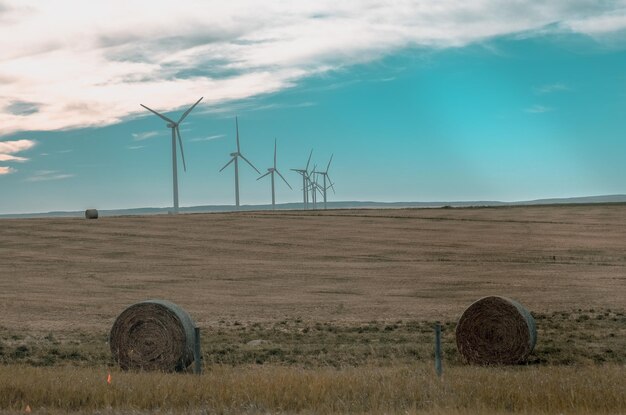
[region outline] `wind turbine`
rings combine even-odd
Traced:
[[[305,169],[290,169],[302,175],[303,185],[302,190],[303,188],[303,208],[306,209],[308,208],[308,178],[309,174],[308,169],[310,163],[313,150],[312,148]]]
[[[267,169],[268,172],[256,179],[259,180],[264,177],[271,174],[271,181],[272,201],[272,209],[275,210],[275,181],[274,174],[276,172],[291,190],[292,188],[286,180],[278,170],[276,166],[276,138],[275,140],[274,159],[274,163],[273,167]]]
[[[181,135],[180,133],[179,126],[182,122],[193,109],[203,98],[202,96],[199,100],[183,113],[178,122],[175,122],[169,118],[157,112],[142,104],[139,104],[143,107],[167,122],[166,126],[171,129],[172,135],[172,158],[173,180],[173,193],[174,213],[178,213],[179,204],[178,197],[177,159],[176,152],[176,138],[177,136],[180,147],[184,170],[186,172],[186,166]]]
[[[238,119],[236,116],[236,136],[237,152],[230,153],[231,159],[229,162],[220,169],[220,172],[224,170],[227,166],[234,162],[235,174],[235,194],[236,204],[237,210],[240,206],[239,197],[239,183],[238,160],[239,156],[250,165],[257,173],[261,174],[259,170],[241,153],[240,148],[238,128]]]
[[[327,209],[327,191],[330,187],[333,191],[334,194],[335,192],[334,185],[330,179],[329,174],[328,176],[328,171],[333,158],[333,157],[332,153],[329,162],[325,171],[321,172],[313,172],[315,173],[323,176],[323,186],[321,187],[323,194],[324,205],[324,209]],[[327,186],[327,179],[329,184]]]
[[[314,210],[317,209],[317,193],[320,189],[320,188],[317,182],[317,176],[314,175],[318,172],[316,172],[317,165],[314,165],[313,169],[309,175],[308,180],[309,185],[308,190],[312,191],[311,192],[311,196],[312,204]]]

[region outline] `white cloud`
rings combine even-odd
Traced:
[[[600,15],[590,16],[579,19],[574,19],[564,24],[574,32],[586,33],[593,36],[599,36],[608,34],[613,32],[626,30],[626,9],[622,9]],[[624,7],[623,1],[621,6]]]
[[[139,146],[128,146],[127,148],[131,150],[136,150],[141,149],[146,147],[142,145],[137,145]]]
[[[74,175],[51,170],[38,170],[31,176],[25,179],[26,181],[35,182],[43,181],[60,180],[69,178],[74,177]]]
[[[534,105],[530,107],[525,109],[526,112],[531,113],[544,113],[549,112],[554,110],[553,108],[544,106],[542,105]]]
[[[5,175],[10,174],[16,172],[16,169],[15,169],[11,167],[4,166],[0,166],[0,175]]]
[[[413,47],[443,48],[460,46],[502,35],[540,31],[546,27],[593,35],[624,30],[626,26],[626,1],[556,0],[548,2],[536,0],[416,1],[359,0],[302,2],[235,0],[230,2],[195,0],[173,2],[140,0],[132,1],[112,0],[107,2],[13,0],[2,2],[5,6],[0,19],[0,108],[16,108],[20,111],[0,111],[0,134],[26,130],[48,130],[111,124],[130,116],[151,115],[138,105],[142,103],[160,112],[185,107],[199,96],[206,96],[202,106],[213,106],[277,91],[294,85],[304,77],[378,58],[400,48]]]
[[[220,134],[216,135],[210,135],[212,136],[193,138],[188,141],[194,142],[205,141],[210,141],[224,137],[225,137],[225,134]]]
[[[535,93],[542,95],[543,94],[547,94],[555,92],[566,91],[568,91],[570,88],[566,85],[562,83],[556,82],[558,83],[549,84],[538,86],[534,88]]]
[[[32,140],[20,139],[21,140],[7,141],[0,141],[0,153],[8,154],[12,154],[30,149],[36,145],[36,142]]]
[[[4,154],[0,153],[0,161],[10,161],[23,162],[29,160],[26,158],[17,156],[13,156],[8,154]]]
[[[21,140],[5,141],[0,141],[0,162],[23,162],[28,161],[28,158],[14,155],[14,154],[31,149],[36,145],[36,142],[32,140],[22,139]],[[5,166],[0,166],[0,174],[5,175],[17,171],[13,168]]]
[[[137,141],[141,141],[156,136],[160,133],[156,131],[151,131],[149,132],[133,133],[131,134],[134,140]]]

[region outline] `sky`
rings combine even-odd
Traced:
[[[171,133],[163,121],[139,105],[143,104],[175,120],[200,97],[204,98],[180,126],[187,168],[185,173],[178,153],[180,206],[234,205],[234,166],[219,172],[235,149],[235,119],[238,115],[242,153],[262,172],[273,165],[273,144],[277,140],[277,167],[294,189],[276,181],[277,203],[302,201],[301,178],[291,168],[303,168],[312,149],[312,164],[322,171],[334,155],[328,172],[336,187],[330,201],[438,201],[489,200],[509,201],[626,193],[626,1],[500,1],[395,1],[361,0],[301,2],[267,1],[111,1],[107,2],[0,0],[0,214],[77,210],[172,206]],[[240,169],[241,204],[271,203],[270,182],[242,162]]]

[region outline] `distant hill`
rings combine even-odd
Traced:
[[[364,201],[335,201],[326,203],[329,209],[342,209],[359,208],[363,209],[406,208],[468,207],[487,207],[533,205],[574,204],[621,203],[626,203],[626,195],[605,195],[584,197],[541,199],[526,201],[509,202],[491,201],[416,202],[386,202]],[[117,216],[167,214],[172,208],[133,208],[127,209],[99,210],[99,216]],[[9,214],[1,214],[0,218],[26,218],[49,217],[80,217],[84,216],[84,211],[54,211],[43,213]],[[205,206],[181,207],[178,212],[183,213],[229,212],[235,210],[233,205],[207,205]],[[240,207],[239,211],[271,210],[271,205],[245,205]],[[275,206],[280,210],[297,210],[302,209],[302,203],[285,203]],[[323,205],[319,202],[318,208]]]

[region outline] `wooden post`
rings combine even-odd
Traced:
[[[194,373],[198,375],[202,374],[202,368],[200,342],[200,331],[199,327],[195,327],[194,332],[195,334],[194,339]]]
[[[435,328],[435,370],[438,377],[441,378],[442,374],[441,346],[441,327],[440,323],[436,323]]]

